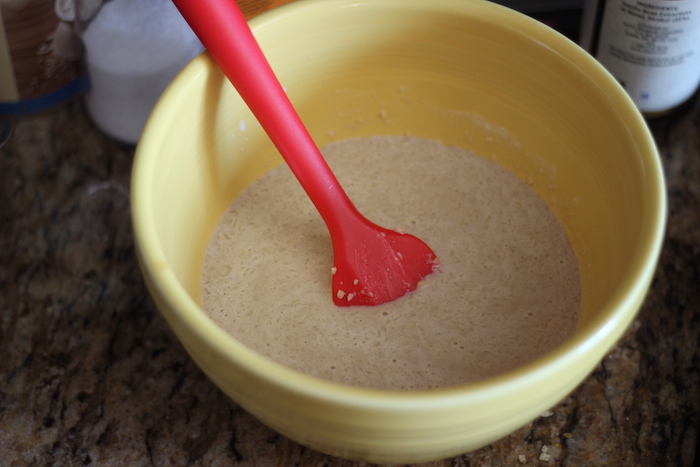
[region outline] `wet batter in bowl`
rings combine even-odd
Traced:
[[[425,389],[471,382],[513,369],[553,349],[573,334],[578,323],[581,304],[580,275],[576,256],[557,217],[530,186],[492,161],[440,142],[412,137],[382,136],[336,142],[322,150],[343,187],[361,212],[379,225],[412,233],[428,243],[442,262],[441,270],[421,282],[418,289],[393,302],[374,307],[334,307],[331,297],[332,248],[325,225],[285,163],[275,168],[245,190],[227,210],[213,234],[206,255],[202,278],[202,299],[205,312],[226,331],[252,349],[284,365],[316,377],[352,385],[388,389]]]

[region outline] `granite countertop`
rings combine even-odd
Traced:
[[[151,302],[136,264],[130,220],[129,181],[134,148],[117,144],[94,129],[79,101],[51,113],[16,120],[13,136],[0,151],[0,466],[57,465],[122,465],[351,466],[356,464],[311,451],[271,431],[223,395],[192,362]],[[670,212],[667,239],[652,288],[637,318],[625,336],[582,385],[549,412],[505,438],[476,452],[425,465],[434,466],[602,465],[617,466],[692,466],[700,427],[700,288],[700,99],[684,114],[651,123],[666,169]]]

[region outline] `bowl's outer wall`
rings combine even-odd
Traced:
[[[509,433],[556,403],[585,378],[633,320],[651,280],[661,244],[665,214],[663,178],[653,141],[640,115],[619,86],[592,58],[558,33],[513,11],[482,1],[299,0],[250,21],[256,36],[317,144],[377,134],[404,134],[439,139],[495,160],[533,186],[559,216],[578,255],[584,287],[582,321],[578,334],[558,350],[512,373],[474,385],[429,392],[393,393],[362,390],[319,381],[286,369],[255,354],[224,334],[199,309],[201,264],[210,233],[228,204],[243,188],[281,160],[257,122],[206,53],[196,58],[169,87],[149,120],[137,150],[133,181],[133,214],[139,260],[155,302],[197,363],[217,385],[246,409],[283,434],[322,451],[359,460],[401,463],[441,458],[480,447]]]

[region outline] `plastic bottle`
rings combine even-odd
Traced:
[[[692,97],[700,85],[700,0],[589,0],[585,6],[582,28],[581,45],[600,61],[623,86],[642,113],[651,117],[668,113],[681,106]]]

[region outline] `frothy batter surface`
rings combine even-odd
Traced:
[[[202,294],[204,309],[218,325],[249,347],[289,367],[328,380],[367,387],[395,389],[423,389],[466,383],[500,373],[530,361],[557,346],[575,332],[579,317],[581,289],[577,259],[560,223],[542,199],[527,185],[496,164],[458,148],[444,146],[436,141],[407,137],[380,137],[342,141],[329,145],[322,151],[351,199],[366,217],[384,227],[399,229],[418,236],[429,244],[442,263],[441,271],[422,281],[417,290],[395,301],[375,307],[334,307],[331,296],[332,249],[325,225],[287,166],[283,163],[252,185],[230,206],[214,232],[205,259]]]

